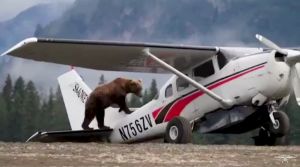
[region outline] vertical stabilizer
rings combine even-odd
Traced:
[[[73,68],[72,70],[58,77],[58,81],[63,98],[67,113],[70,123],[72,131],[73,130],[82,130],[81,124],[82,124],[84,116],[85,107],[85,103],[87,99],[87,98],[92,91],[83,81],[82,79]],[[95,128],[97,127],[97,123],[95,119],[91,122],[90,127]]]
[[[85,107],[85,103],[88,97],[92,91],[84,82],[77,72],[72,68],[72,70],[58,77],[58,81],[64,102],[71,127],[72,130],[82,130],[81,126],[84,119]],[[110,107],[105,110],[105,119],[104,123],[106,126],[110,126],[112,128],[118,122],[122,120],[126,115],[124,112],[119,112],[119,108],[114,108]],[[97,121],[95,117],[91,123],[90,123],[89,127],[96,129],[98,129]],[[133,111],[137,109],[138,108],[131,108],[129,109]]]

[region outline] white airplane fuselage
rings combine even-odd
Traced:
[[[235,134],[244,133],[260,127],[259,137],[255,139],[255,143],[273,145],[278,142],[283,144],[286,136],[290,130],[290,123],[287,114],[282,111],[277,111],[277,106],[285,105],[288,101],[292,89],[295,95],[297,103],[300,107],[300,81],[296,67],[296,64],[300,62],[300,48],[283,49],[263,36],[256,34],[256,39],[269,48],[201,46],[129,42],[95,41],[66,39],[28,38],[20,42],[2,54],[0,56],[9,55],[32,60],[69,65],[98,70],[156,73],[171,73],[175,74],[162,87],[154,99],[145,105],[137,109],[132,114],[126,114],[117,108],[109,108],[105,110],[104,124],[112,128],[89,132],[81,132],[85,113],[85,103],[92,90],[85,84],[80,76],[73,70],[60,76],[58,80],[66,108],[72,132],[58,132],[68,135],[92,133],[102,134],[114,143],[129,143],[149,140],[164,136],[165,143],[188,143],[191,139],[191,130],[203,133],[214,133]],[[51,134],[55,136],[58,133],[39,133],[41,138]],[[89,127],[97,129],[97,123],[94,119]]]
[[[253,98],[261,95],[267,98],[262,103],[272,100],[280,100],[289,96],[292,89],[290,77],[290,68],[285,62],[275,59],[275,50],[263,53],[255,54],[239,57],[231,60],[221,69],[219,69],[216,57],[210,58],[214,62],[215,74],[199,81],[193,76],[193,67],[184,73],[215,93],[226,99],[230,99],[234,105],[253,105]],[[177,82],[178,76],[174,75],[168,80],[160,90],[156,98],[129,115],[125,115],[123,119],[112,126],[114,130],[110,136],[111,142],[136,142],[164,135],[167,123],[171,119],[176,116],[182,116],[191,121],[201,117],[210,112],[222,107],[220,103],[213,99],[209,96],[191,85],[182,90],[177,91]]]

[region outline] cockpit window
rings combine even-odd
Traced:
[[[188,82],[185,80],[179,77],[178,79],[177,77],[176,84],[178,93],[179,92],[189,87],[189,82]]]
[[[194,77],[205,78],[206,78],[214,74],[215,72],[213,65],[213,64],[212,60],[210,60],[200,65],[193,70]]]
[[[165,90],[165,96],[166,98],[172,96],[173,94],[172,84],[171,84],[167,86]]]
[[[228,61],[222,52],[218,52],[217,55],[217,59],[220,71],[228,62]]]

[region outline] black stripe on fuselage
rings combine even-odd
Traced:
[[[167,113],[172,105],[176,102],[178,101],[176,100],[180,98],[177,98],[177,99],[171,102],[164,107],[163,108],[159,113],[156,118],[155,120],[156,124],[158,124],[162,123]]]
[[[163,108],[159,113],[155,119],[156,124],[164,123],[163,122],[168,112],[173,104],[174,104],[181,99],[194,93],[200,90],[196,89],[186,94],[179,97],[168,104],[164,107]],[[268,62],[264,62],[248,68],[232,74],[222,78],[216,80],[210,83],[205,85],[204,87],[207,87],[223,80],[233,76],[241,73],[256,67],[266,64]]]

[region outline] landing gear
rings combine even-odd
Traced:
[[[289,119],[286,113],[282,111],[278,111],[273,113],[274,121],[274,125],[271,121],[269,124],[269,129],[272,134],[278,137],[282,137],[287,134],[289,133],[290,129],[290,124]]]
[[[267,145],[271,146],[280,145],[286,145],[286,136],[290,131],[290,122],[288,117],[286,113],[280,110],[277,110],[274,102],[270,104],[269,103],[268,110],[269,116],[269,120],[262,126],[259,132],[259,136],[258,136],[254,138],[255,142],[255,145]]]
[[[286,145],[286,136],[278,137],[279,136],[274,136],[273,134],[266,130],[262,128],[261,128],[259,132],[259,136],[255,137],[254,138],[256,147],[257,146],[267,146],[265,145],[272,146],[281,146]]]
[[[165,134],[164,141],[166,143],[182,144],[186,144],[191,142],[192,135],[192,131],[190,122],[186,119],[184,117],[180,117],[180,116],[174,118],[168,122]]]

